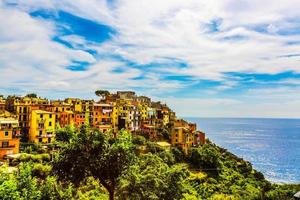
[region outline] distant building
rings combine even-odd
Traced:
[[[67,98],[64,100],[51,100],[38,98],[11,96],[6,99],[0,97],[0,117],[11,117],[17,120],[22,134],[30,141],[37,143],[47,144],[53,142],[55,133],[57,127],[64,127],[68,125],[73,125],[77,127],[84,125],[90,125],[104,132],[112,130],[115,135],[120,129],[126,129],[136,135],[141,134],[153,141],[166,140],[173,146],[180,147],[186,153],[191,146],[197,146],[205,144],[205,134],[197,129],[196,124],[190,123],[184,120],[177,118],[175,113],[165,103],[151,101],[151,98],[144,96],[138,96],[132,91],[119,91],[113,94],[107,94],[97,102],[90,100],[75,98]]]

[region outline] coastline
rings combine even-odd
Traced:
[[[206,132],[207,137],[219,146],[223,147],[237,155],[251,162],[255,168],[262,172],[270,182],[278,184],[296,184],[300,183],[300,178],[299,174],[300,168],[296,163],[300,163],[298,149],[300,148],[299,131],[300,119],[272,119],[258,118],[254,119],[244,118],[185,118],[193,122],[194,122]]]

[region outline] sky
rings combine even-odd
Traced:
[[[98,89],[106,89],[112,92],[119,90],[134,90],[139,95],[145,95],[168,104],[179,116],[200,117],[260,117],[283,118],[300,118],[300,0],[176,0],[27,0],[0,0],[0,94],[7,95],[12,94],[23,95],[33,92],[40,96],[53,99],[69,97],[96,98],[94,91]]]

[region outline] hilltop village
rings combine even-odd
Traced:
[[[149,97],[143,96],[137,96],[133,91],[120,91],[112,94],[107,91],[99,90],[95,93],[100,97],[99,101],[79,99],[80,98],[67,98],[64,100],[50,100],[38,97],[34,94],[30,94],[23,97],[16,96],[0,97],[0,159],[4,159],[7,155],[18,154],[20,147],[20,142],[40,144],[46,146],[54,142],[55,138],[55,134],[58,129],[65,127],[69,125],[77,127],[84,125],[88,125],[96,128],[103,132],[111,131],[116,134],[123,129],[127,130],[136,135],[141,135],[155,142],[163,148],[180,147],[186,154],[190,147],[202,145],[205,143],[205,134],[197,129],[197,125],[176,117],[176,113],[171,110],[167,105],[160,102],[153,102]]]

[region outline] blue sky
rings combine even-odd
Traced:
[[[147,95],[153,98],[167,103],[181,116],[220,117],[265,117],[300,118],[300,0],[261,1],[257,0],[226,0],[222,1],[176,0],[141,0],[137,1],[125,0],[106,1],[98,0],[2,0],[0,4],[0,86],[0,94],[14,94],[23,95],[30,92],[35,92],[42,96],[50,98],[80,97],[85,98],[96,98],[94,91],[100,88],[112,91],[123,90],[134,90],[141,95]]]

